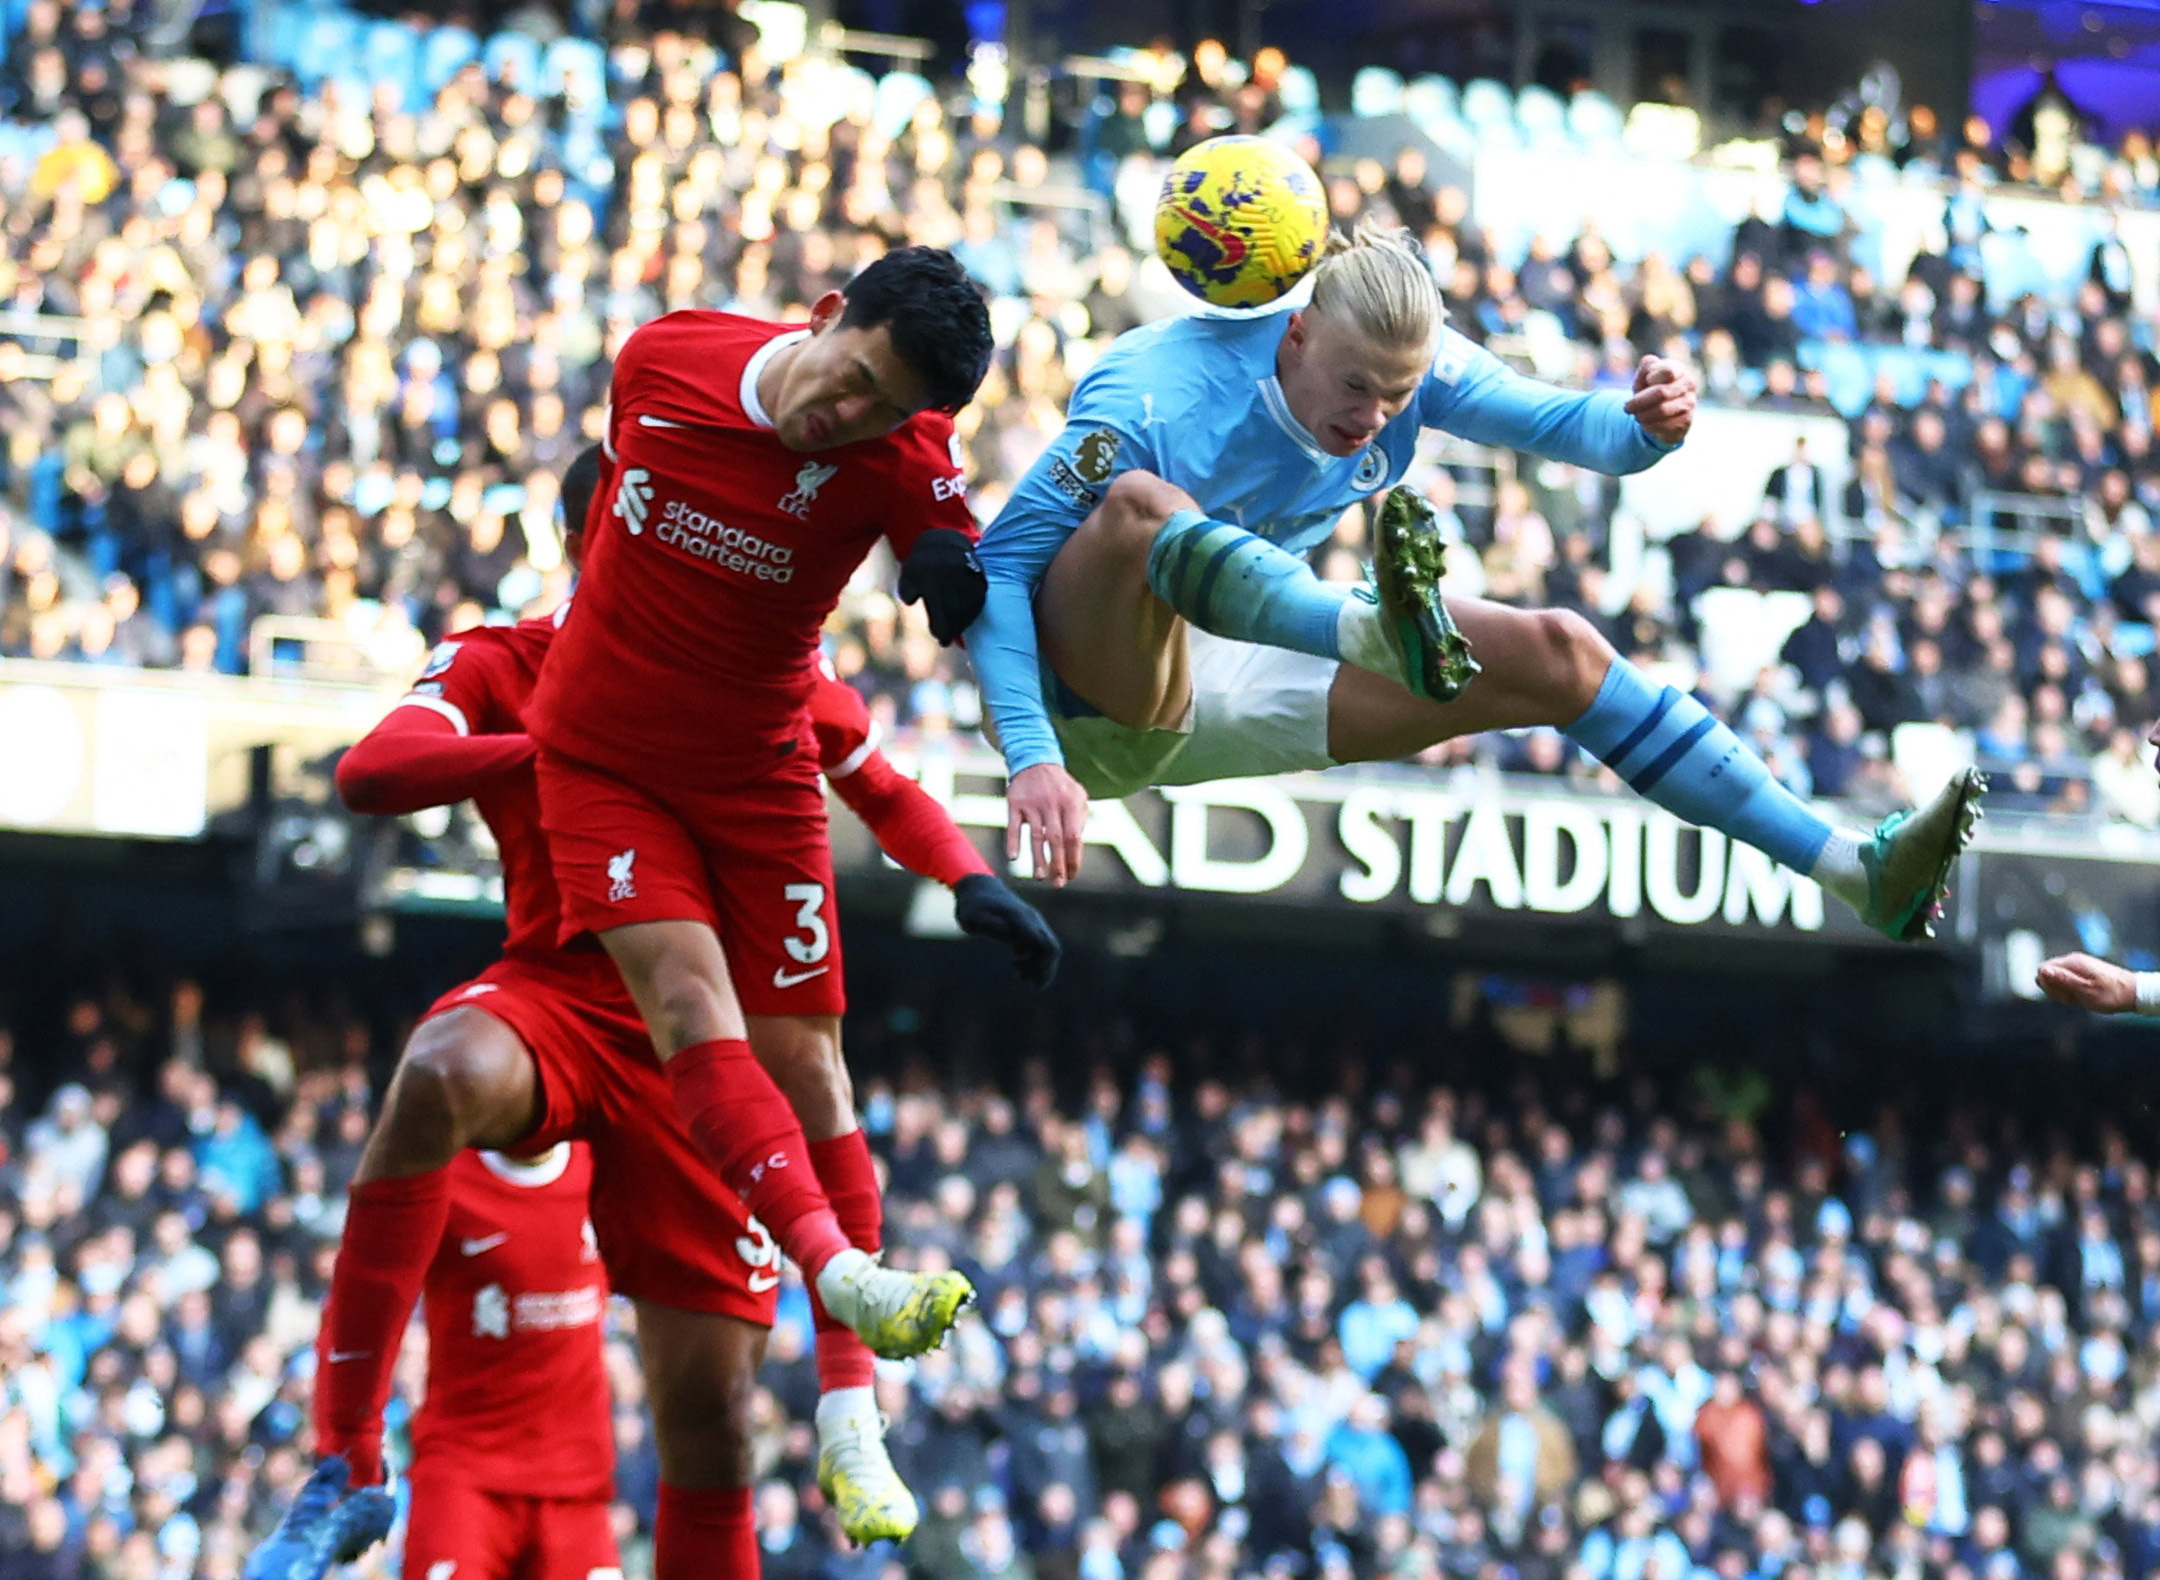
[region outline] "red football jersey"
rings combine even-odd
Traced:
[[[852,574],[881,535],[904,557],[922,530],[941,526],[974,533],[950,419],[923,412],[886,437],[810,454],[791,453],[775,438],[755,386],[772,353],[808,331],[715,312],[687,311],[666,315],[631,335],[614,367],[603,482],[593,497],[579,594],[535,695],[531,729],[541,745],[638,783],[724,789],[758,779],[810,744],[806,724],[821,629]]]
[[[525,714],[543,661],[555,637],[562,610],[554,616],[468,630],[437,645],[403,705],[427,707],[449,719],[463,736],[525,733]],[[505,889],[508,957],[556,956],[560,905],[540,819],[536,777],[528,766],[473,799],[497,842]]]
[[[416,1466],[435,1456],[454,1456],[459,1479],[482,1490],[554,1498],[605,1498],[612,1494],[613,1447],[610,1399],[600,1328],[608,1296],[598,1248],[586,1211],[593,1164],[584,1145],[566,1142],[544,1160],[524,1166],[492,1154],[463,1151],[450,1166],[451,1206],[445,1233],[426,1275],[423,1297],[430,1346],[427,1391],[412,1432]]]

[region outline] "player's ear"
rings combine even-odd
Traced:
[[[812,307],[809,323],[813,332],[822,332],[838,322],[845,306],[845,296],[838,290],[829,290]]]

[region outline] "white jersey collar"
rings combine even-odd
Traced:
[[[740,404],[745,414],[754,425],[764,430],[772,430],[776,425],[762,404],[757,391],[759,379],[772,357],[780,350],[808,338],[812,332],[808,328],[777,335],[766,342],[755,352],[746,365],[742,378],[739,395]]]
[[[527,1188],[539,1188],[553,1183],[561,1178],[567,1170],[571,1157],[570,1144],[560,1141],[546,1153],[529,1162],[519,1161],[496,1151],[482,1149],[478,1154],[483,1165],[499,1178],[511,1184]]]
[[[1264,407],[1273,420],[1315,465],[1326,465],[1338,459],[1322,449],[1313,437],[1293,415],[1277,376],[1271,373],[1257,381]]]

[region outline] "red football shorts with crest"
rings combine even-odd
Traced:
[[[621,1572],[607,1501],[539,1498],[485,1491],[459,1479],[457,1466],[422,1458],[410,1469],[411,1506],[402,1567],[407,1580],[620,1580]]]
[[[745,1014],[839,1016],[845,1009],[844,980],[824,794],[811,761],[740,787],[718,791],[650,790],[545,749],[537,758],[542,820],[564,913],[563,940],[636,923],[685,920],[711,925],[726,955],[730,978]]]
[[[589,1210],[612,1291],[683,1310],[734,1317],[765,1328],[773,1322],[780,1256],[772,1237],[714,1172],[677,1116],[669,1083],[611,960],[596,948],[539,959],[507,959],[436,1001],[428,1016],[471,1007],[501,1022],[519,1038],[535,1062],[542,1116],[519,1149],[542,1150],[562,1140],[583,1139],[591,1149],[594,1168]]]

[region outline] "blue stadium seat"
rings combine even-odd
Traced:
[[[1464,119],[1481,135],[1494,128],[1504,126],[1512,128],[1514,120],[1514,104],[1512,96],[1504,85],[1491,79],[1477,79],[1468,84],[1463,91],[1461,105]]]
[[[1567,116],[1569,129],[1578,144],[1592,152],[1619,146],[1624,126],[1624,117],[1616,105],[1604,94],[1591,90],[1576,94],[1568,105]]]
[[[313,86],[333,74],[352,67],[361,44],[362,24],[356,16],[340,8],[330,8],[307,17],[292,66],[295,74],[305,84]]]
[[[395,84],[405,109],[418,109],[421,96],[419,70],[421,55],[419,38],[412,27],[400,21],[380,20],[367,26],[360,64],[371,82]]]
[[[1516,123],[1530,147],[1563,147],[1570,141],[1566,118],[1566,108],[1558,96],[1542,86],[1531,84],[1520,91],[1515,106]]]
[[[1284,70],[1278,86],[1278,93],[1285,116],[1313,115],[1319,113],[1320,101],[1316,78],[1310,69],[1302,66],[1292,65]]]
[[[873,111],[873,124],[882,136],[893,137],[906,127],[918,106],[931,96],[933,91],[929,82],[916,73],[895,71],[887,74],[878,82]]]
[[[490,37],[485,47],[484,60],[489,76],[498,81],[512,83],[521,91],[538,93],[542,81],[540,48],[530,35],[506,30]]]
[[[1429,72],[1412,79],[1405,88],[1403,110],[1410,118],[1422,127],[1427,120],[1443,122],[1460,118],[1460,93],[1451,79]]]
[[[541,77],[546,93],[563,95],[584,106],[596,106],[606,95],[607,65],[605,54],[599,44],[587,39],[565,36],[550,44],[543,61]]]
[[[480,57],[480,43],[476,35],[466,28],[451,23],[429,29],[422,43],[417,80],[425,96],[430,100],[466,66]]]
[[[1382,67],[1365,67],[1357,71],[1352,82],[1352,110],[1357,117],[1369,119],[1386,117],[1402,113],[1404,101],[1404,81],[1398,73]]]

